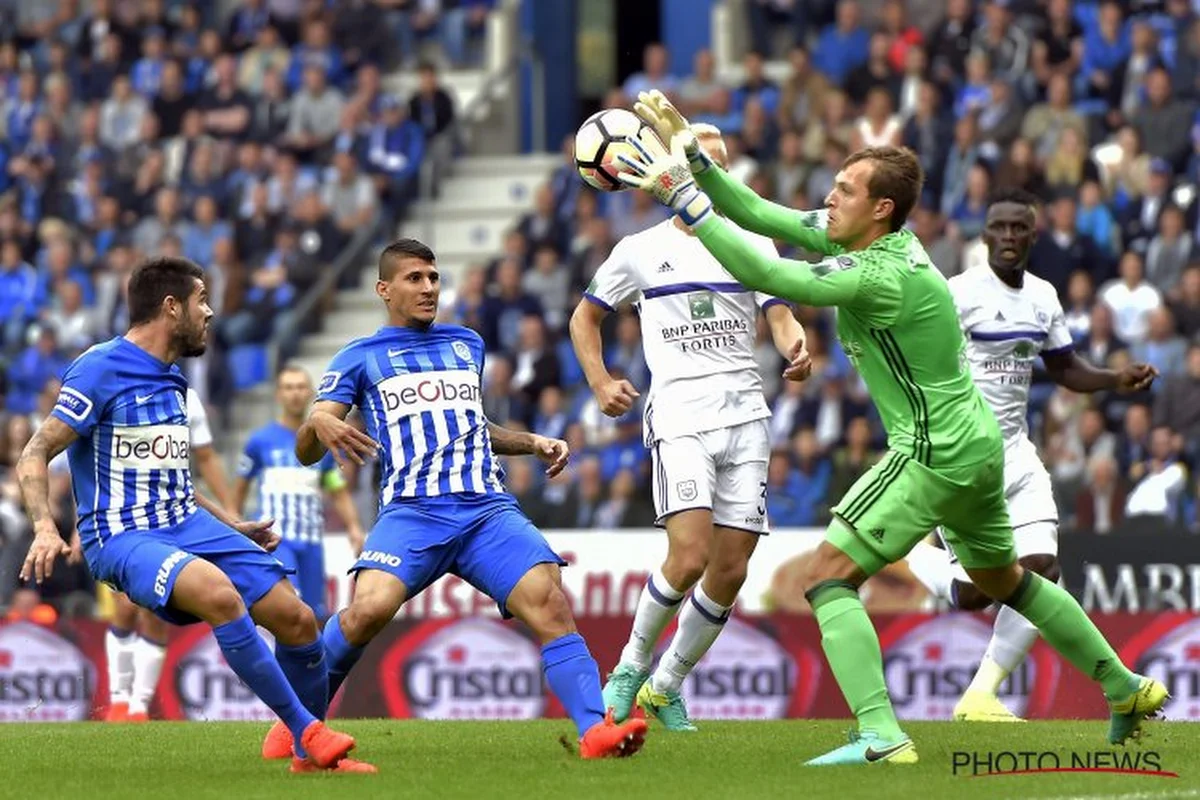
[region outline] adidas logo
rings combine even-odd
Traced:
[[[995,317],[995,321],[1006,321],[1006,319],[1002,312],[998,311]]]
[[[663,262],[660,266],[657,271],[658,274],[673,272],[673,267],[667,262]]]

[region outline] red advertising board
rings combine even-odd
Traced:
[[[397,620],[384,630],[359,663],[333,707],[334,716],[457,719],[516,719],[563,715],[561,708],[544,686],[537,644],[519,624],[480,617]],[[682,689],[696,718],[843,718],[849,714],[825,661],[815,620],[803,615],[775,614],[734,618]],[[52,630],[21,623],[0,627],[0,721],[80,720],[100,714],[107,700],[102,622],[71,620]],[[897,614],[873,617],[883,646],[886,678],[901,719],[945,719],[979,661],[990,633],[990,616]],[[162,718],[205,720],[267,720],[271,715],[231,673],[206,627],[196,626],[175,630],[154,709]],[[1166,682],[1174,695],[1166,714],[1173,719],[1200,719],[1200,617],[1187,613],[1095,615],[1094,619],[1128,664]],[[1025,666],[1007,681],[1001,695],[1012,709],[1031,718],[1103,718],[1108,714],[1098,687],[1039,641]],[[632,622],[626,617],[581,618],[579,625],[603,671],[614,665]]]

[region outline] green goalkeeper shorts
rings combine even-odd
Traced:
[[[932,470],[901,453],[891,450],[855,483],[833,511],[835,521],[829,528],[825,539],[851,557],[853,561],[869,575],[901,559],[935,527],[942,525],[948,542],[965,569],[1002,567],[1017,560],[1004,490],[1002,452],[998,450],[994,457],[973,465]]]

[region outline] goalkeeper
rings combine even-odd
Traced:
[[[854,484],[833,511],[834,519],[816,553],[812,582],[805,592],[821,629],[823,650],[858,725],[847,744],[808,762],[813,765],[917,762],[915,745],[900,728],[887,692],[878,639],[857,592],[863,582],[886,565],[899,560],[938,524],[977,588],[1025,616],[1060,654],[1100,684],[1111,707],[1110,743],[1140,736],[1142,720],[1159,712],[1169,696],[1162,683],[1130,672],[1069,592],[1018,565],[1004,495],[1002,438],[994,417],[970,377],[956,308],[947,284],[915,237],[902,228],[920,193],[923,177],[914,154],[900,148],[869,148],[850,155],[837,175],[823,212],[800,212],[765,201],[709,161],[675,108],[658,91],[641,95],[636,109],[670,145],[671,152],[639,150],[640,158],[623,160],[623,179],[671,207],[729,272],[746,287],[803,304],[838,308],[837,333],[844,349],[863,378],[889,434],[885,457]],[[738,226],[826,256],[816,265],[764,257],[713,212],[713,205]]]

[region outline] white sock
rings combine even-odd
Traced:
[[[652,689],[657,693],[678,692],[687,676],[712,645],[723,628],[730,614],[731,606],[723,606],[706,595],[701,584],[697,584],[690,599],[681,612],[678,627],[651,680]]]
[[[909,568],[913,574],[935,597],[948,601],[952,600],[951,587],[954,580],[969,582],[969,578],[961,565],[951,561],[951,553],[922,540],[916,544],[906,557]]]
[[[651,575],[641,593],[630,636],[621,654],[620,663],[636,667],[641,670],[649,670],[652,660],[653,649],[664,629],[677,612],[685,591],[675,590],[660,569]]]
[[[129,706],[130,713],[147,713],[155,692],[162,670],[166,647],[139,636],[133,651],[134,676]]]
[[[1008,675],[1018,668],[1039,637],[1038,629],[1024,617],[1010,607],[1002,605],[996,617],[992,636],[979,668],[966,691],[981,691],[993,695],[997,694],[1000,686]]]
[[[127,631],[121,636],[114,628],[109,627],[105,636],[105,642],[110,704],[129,703],[134,673],[134,651],[138,638],[133,631]]]

